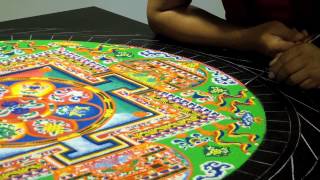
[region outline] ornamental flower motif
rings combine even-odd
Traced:
[[[105,94],[103,99],[97,94],[104,93],[97,90],[92,91],[93,87],[83,86],[71,81],[63,81],[56,79],[47,79],[41,78],[35,79],[21,78],[17,79],[13,78],[8,78],[0,82],[0,143],[11,144],[22,142],[26,144],[34,142],[46,142],[64,136],[81,132],[98,122],[105,121],[112,116],[114,111],[113,106],[106,106],[105,104],[113,103],[109,96]],[[100,92],[96,94],[93,92]],[[86,121],[85,125],[82,124]]]

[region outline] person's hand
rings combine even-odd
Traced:
[[[302,89],[320,88],[320,49],[314,45],[309,43],[305,43],[297,45],[282,53],[270,63],[270,72],[269,77],[275,79],[279,81],[284,81],[291,85],[299,85]]]
[[[274,56],[279,53],[285,51],[294,46],[297,42],[301,42],[305,40],[309,35],[305,32],[301,33],[294,29],[289,28],[282,23],[277,21],[270,22],[246,29],[244,32],[244,40],[248,42],[247,46],[251,49],[259,52],[269,56]]]

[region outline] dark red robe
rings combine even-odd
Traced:
[[[276,20],[280,21],[286,24],[291,27],[294,27],[300,29],[319,30],[320,22],[319,17],[320,5],[319,0],[223,0],[223,4],[225,8],[226,12],[226,19],[230,22],[234,24],[252,26],[250,25],[255,25],[269,21]]]

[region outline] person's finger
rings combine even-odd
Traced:
[[[308,31],[304,29],[305,30],[302,30],[303,35],[304,33],[305,38],[309,37],[309,35]]]
[[[304,89],[310,89],[318,87],[318,84],[312,80],[311,79],[307,79],[298,85],[300,86],[300,87]]]
[[[305,29],[300,32],[296,29],[294,30],[299,33],[300,33],[304,36],[302,40],[297,43],[302,43],[306,41],[309,37],[309,34]]]
[[[279,35],[279,37],[286,41],[296,42],[301,41],[305,38],[304,34],[300,32],[293,30],[289,28],[284,25],[280,28],[279,29],[279,33],[276,35]]]
[[[275,64],[281,56],[282,54],[283,53],[278,53],[272,61],[270,61],[269,66],[271,66]]]
[[[283,63],[278,61],[272,65],[269,69],[269,78],[273,79],[277,77],[277,75],[281,69],[281,68],[283,65]]]
[[[281,56],[282,54],[283,53],[278,53],[272,61],[270,61],[269,66],[270,67],[274,65],[278,60]],[[269,72],[268,76],[270,79],[274,79],[276,77],[274,72],[270,71]]]
[[[308,75],[308,74],[304,69],[302,70],[301,70],[291,75],[286,81],[286,83],[292,85],[296,85],[300,84],[309,78]]]
[[[301,56],[298,56],[293,59],[282,65],[281,68],[276,75],[276,79],[279,81],[281,81],[285,80],[290,76],[295,73],[303,69],[305,66],[304,62],[299,58]]]
[[[274,77],[277,77],[278,80],[283,80],[282,78],[284,74],[280,75],[280,78],[278,78],[278,76],[279,72],[283,69],[281,68],[286,65],[289,61],[293,61],[294,59],[298,58],[300,54],[299,51],[296,50],[292,51],[290,50],[282,54],[281,55],[275,62],[271,65],[269,70],[274,74]]]
[[[283,52],[295,46],[295,43],[290,41],[284,40],[278,37],[279,38],[275,38],[272,42],[270,42],[272,48],[273,46],[273,53],[275,54]]]
[[[300,33],[296,28],[291,29],[296,33]],[[303,34],[304,35],[302,31],[301,33]]]

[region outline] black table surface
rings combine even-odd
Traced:
[[[108,29],[124,33],[135,33],[152,34],[152,31],[144,24],[110,12],[104,10],[96,7],[88,7],[90,8],[85,8],[74,10],[44,15],[37,16],[28,18],[25,18],[3,22],[0,23],[0,29],[13,28],[50,28],[87,29]]]
[[[294,166],[287,163],[281,170],[280,174],[274,179],[285,177],[288,179],[299,179],[306,176],[311,177],[318,175],[319,171],[315,170],[318,165],[318,160],[320,153],[317,142],[320,137],[320,90],[304,90],[268,80],[266,70],[268,62],[268,58],[251,52],[238,52],[226,49],[207,47],[199,47],[178,43],[162,37],[156,36],[147,25],[142,23],[107,11],[96,7],[79,9],[15,20],[0,22],[0,35],[1,39],[24,39],[34,37],[43,37],[50,35],[62,38],[65,36],[70,40],[78,36],[77,40],[85,37],[98,38],[101,36],[112,37],[117,37],[117,43],[121,43],[121,39],[131,37],[161,44],[165,44],[177,48],[189,49],[193,51],[200,52],[209,56],[220,58],[238,66],[245,67],[250,70],[259,74],[259,78],[264,79],[266,83],[273,87],[295,107],[295,112],[298,118],[300,126],[298,134],[300,138],[296,147],[297,151],[290,155]],[[306,159],[302,158],[307,153],[311,154],[311,158],[306,161],[311,164],[308,169],[304,168]],[[139,42],[135,45],[139,46]],[[114,39],[108,38],[112,41]]]

